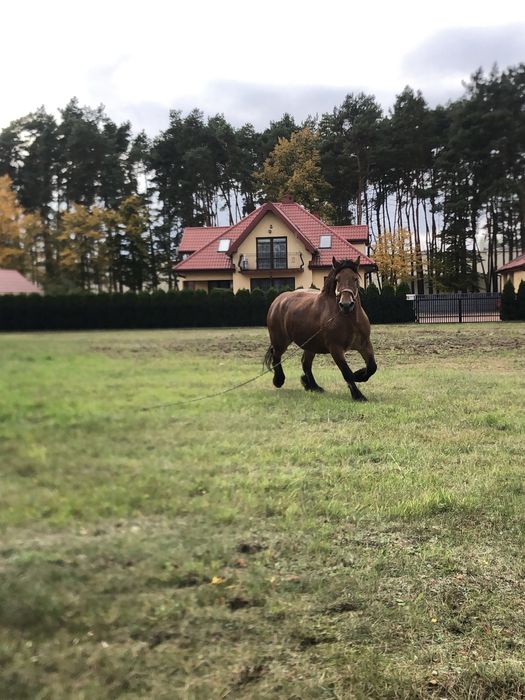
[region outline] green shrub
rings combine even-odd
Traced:
[[[368,298],[372,298],[379,297],[380,293],[378,287],[372,282],[371,282],[366,289],[366,295]]]
[[[503,288],[501,304],[501,311],[500,315],[502,320],[515,320],[517,317],[517,307],[516,296],[513,284],[509,279]]]
[[[406,299],[406,295],[411,293],[411,289],[409,284],[405,282],[401,282],[397,287],[395,292],[397,297],[404,299]]]
[[[252,294],[247,290],[241,290],[234,295],[231,290],[215,289],[209,294],[201,290],[190,290],[146,293],[104,294],[72,294],[52,296],[28,295],[0,295],[0,331],[81,330],[100,329],[208,327],[235,326],[265,326],[268,307],[281,292],[273,289],[267,291],[255,290]],[[393,323],[413,320],[412,304],[393,295],[369,294],[360,289],[361,301],[372,323]]]
[[[518,287],[517,296],[517,318],[521,320],[525,320],[525,282],[523,279]]]

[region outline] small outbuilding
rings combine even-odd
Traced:
[[[19,272],[16,270],[0,268],[0,295],[9,294],[43,294],[43,290],[39,287],[28,280]]]
[[[525,281],[525,254],[522,254],[504,265],[498,268],[497,272],[501,277],[501,288],[510,280],[513,285],[515,290],[517,290],[521,281]]]

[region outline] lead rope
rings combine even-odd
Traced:
[[[264,370],[255,376],[237,384],[217,392],[181,401],[170,402],[143,407],[140,409],[142,412],[169,407],[184,405],[220,396],[235,390],[255,381],[266,374],[273,371],[275,367],[283,364],[284,360],[281,360],[270,368]],[[325,324],[302,344],[292,351],[286,358],[286,360],[291,359],[322,331],[334,320],[335,316],[332,316]]]

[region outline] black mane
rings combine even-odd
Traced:
[[[358,274],[358,265],[356,262],[349,259],[336,261],[336,265],[331,269],[327,277],[322,290],[326,294],[334,296],[336,288],[336,276],[342,269],[349,268]]]

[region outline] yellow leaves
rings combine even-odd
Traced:
[[[76,268],[86,256],[96,256],[100,254],[99,245],[103,236],[102,225],[103,211],[96,207],[91,210],[84,206],[77,204],[62,216],[62,230],[58,238],[62,243],[60,254],[61,261],[64,266],[71,269]]]
[[[317,134],[310,129],[304,128],[291,135],[290,139],[280,138],[274,149],[265,162],[261,173],[255,173],[254,177],[268,198],[275,201],[281,200],[285,195],[292,195],[296,201],[311,209],[322,209],[329,186],[321,172]]]
[[[383,278],[391,284],[395,285],[400,282],[408,282],[413,278],[412,271],[415,264],[415,257],[410,245],[410,233],[404,229],[399,229],[392,231],[386,230],[379,235],[373,249],[372,255],[376,263]]]
[[[0,267],[13,268],[23,270],[28,242],[26,234],[29,227],[34,225],[34,216],[25,213],[18,201],[12,186],[12,182],[8,175],[0,177]]]
[[[219,576],[213,576],[213,577],[210,583],[215,586],[223,584],[225,581],[225,579]]]

